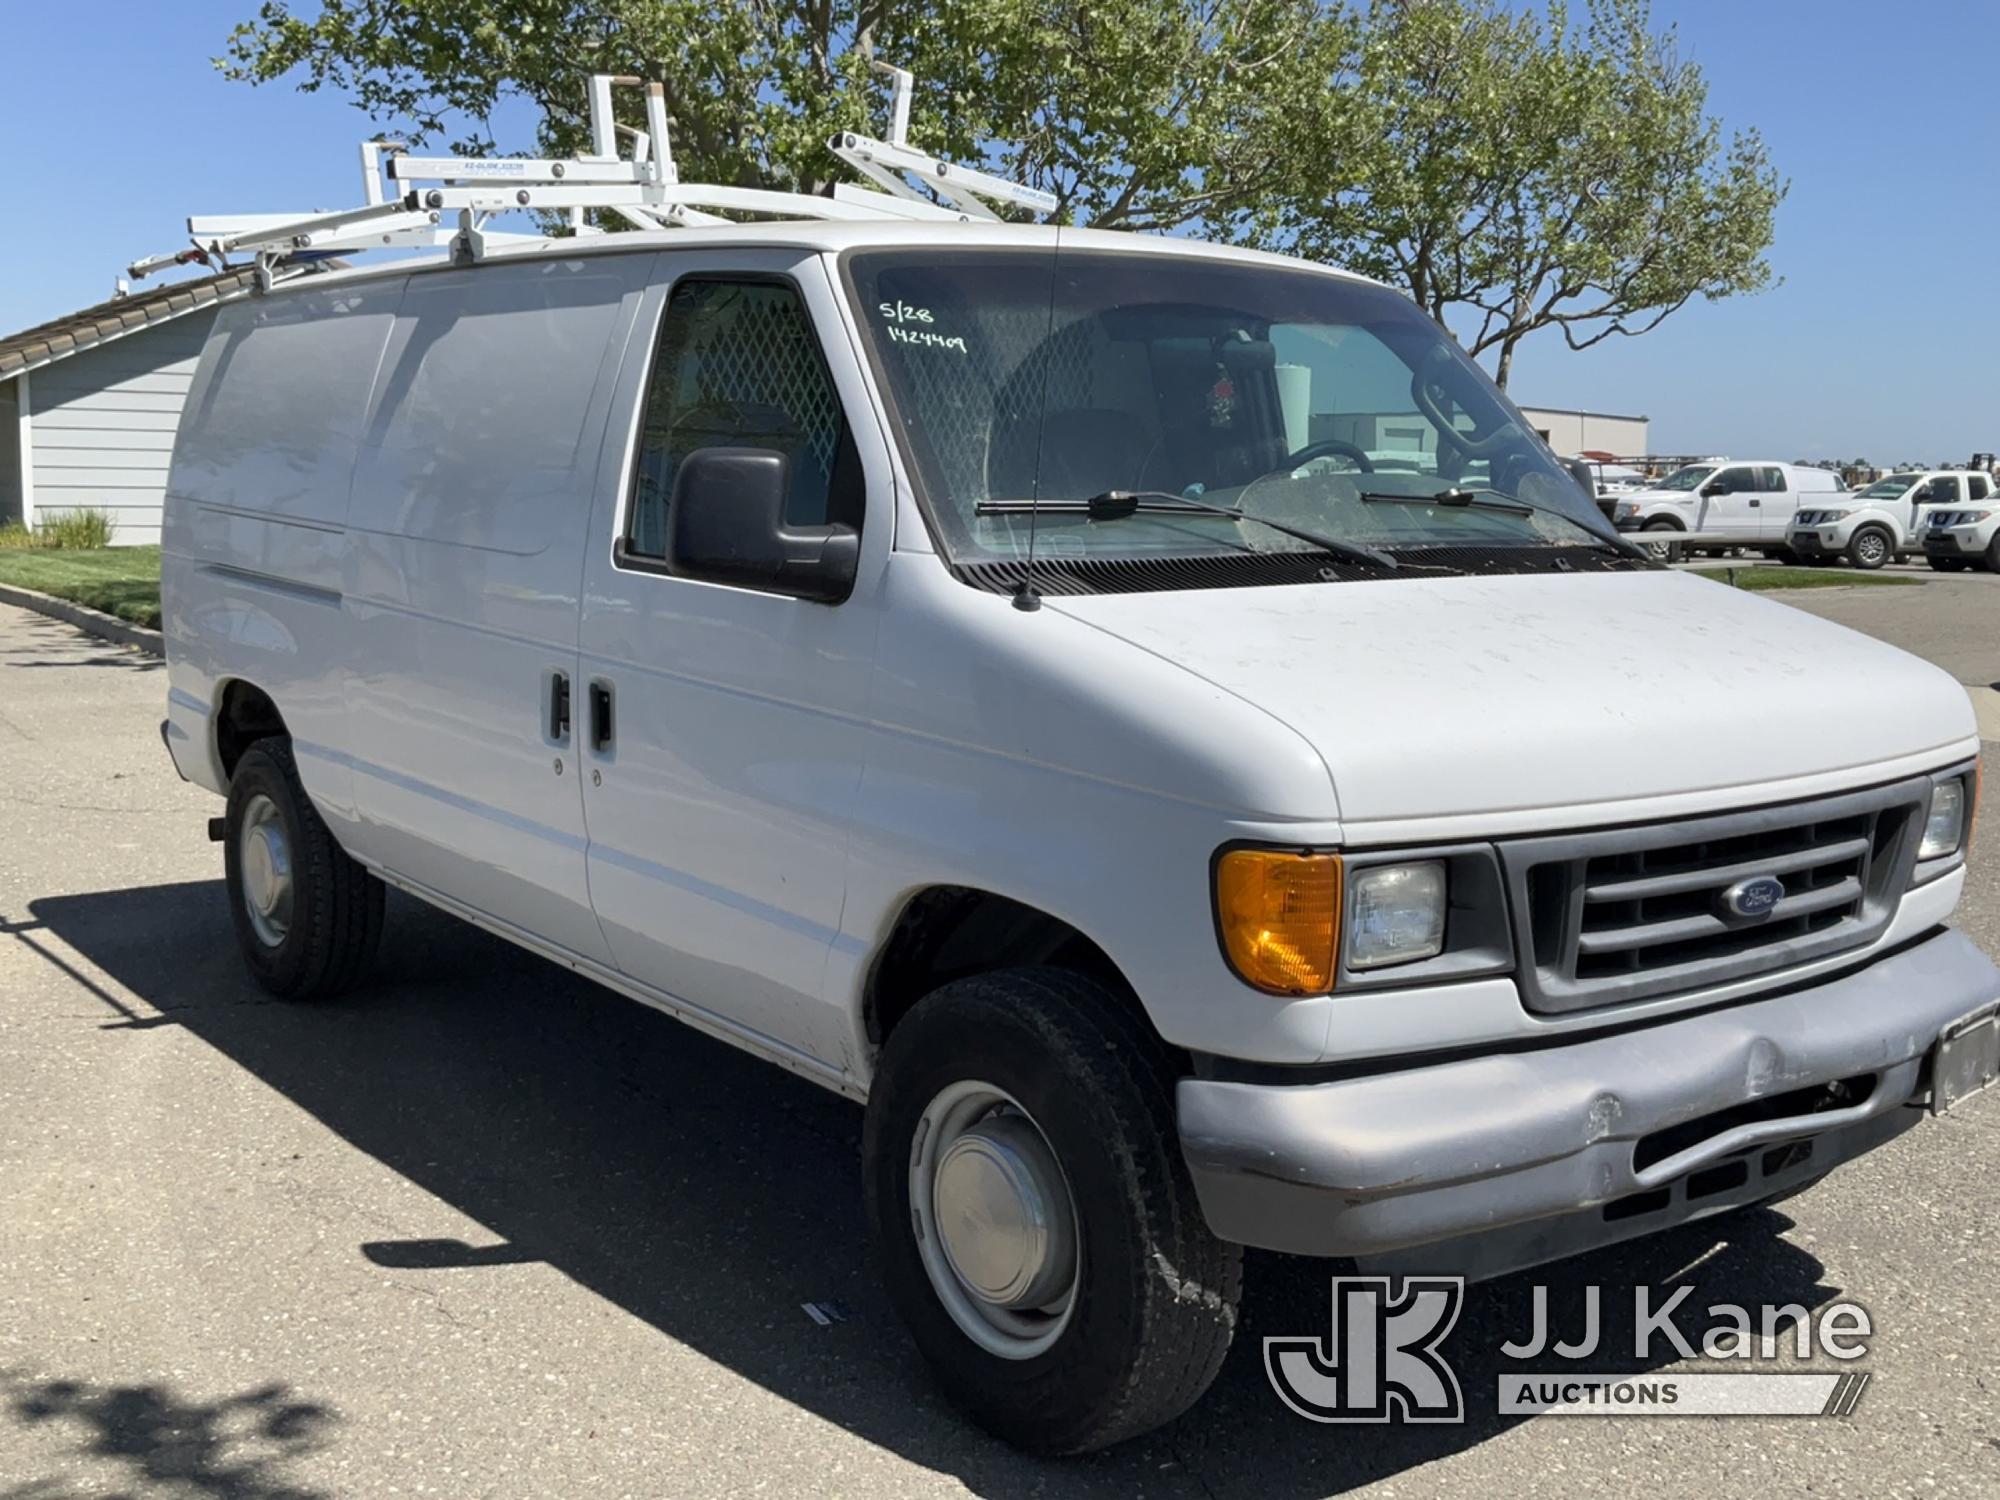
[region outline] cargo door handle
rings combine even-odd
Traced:
[[[550,737],[558,742],[567,741],[571,727],[571,688],[568,674],[559,671],[552,674],[550,686],[548,730]]]
[[[612,690],[608,683],[597,681],[590,684],[589,693],[591,728],[591,747],[598,752],[610,748],[614,734]]]

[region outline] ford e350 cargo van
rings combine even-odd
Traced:
[[[1189,242],[1036,226],[882,218],[550,239],[469,256],[289,275],[218,314],[187,401],[170,477],[164,575],[171,753],[184,775],[224,797],[227,891],[249,969],[275,995],[319,1001],[363,980],[390,884],[866,1105],[865,1195],[890,1293],[944,1386],[994,1431],[1043,1451],[1082,1451],[1162,1423],[1199,1397],[1233,1337],[1244,1247],[1482,1278],[1791,1193],[1948,1106],[1992,1075],[2000,973],[1946,924],[1959,898],[1977,788],[1975,722],[1957,683],[1887,645],[1638,557],[1477,368],[1403,295],[1327,268]]]

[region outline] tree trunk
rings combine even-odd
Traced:
[[[1496,385],[1503,391],[1507,390],[1511,369],[1511,362],[1517,340],[1510,337],[1501,342],[1499,356],[1494,377]]]

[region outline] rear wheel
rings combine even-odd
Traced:
[[[1845,554],[1849,562],[1859,569],[1870,571],[1878,570],[1893,558],[1894,550],[1893,537],[1885,529],[1875,526],[1865,526],[1856,530],[1850,538]]]
[[[299,778],[288,740],[274,737],[258,741],[241,755],[232,776],[224,825],[225,878],[239,945],[252,975],[265,990],[281,998],[303,1000],[329,998],[353,986],[380,941],[384,895],[381,883],[345,854],[312,805]]]
[[[975,1421],[1020,1447],[1054,1455],[1097,1449],[1165,1423],[1192,1406],[1212,1381],[1235,1333],[1242,1251],[1208,1232],[1175,1133],[1172,1072],[1160,1043],[1120,995],[1065,970],[1020,969],[953,982],[921,1001],[889,1037],[870,1093],[864,1142],[868,1214],[891,1297],[945,1390]]]

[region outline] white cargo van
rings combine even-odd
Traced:
[[[317,1002],[365,980],[390,884],[866,1105],[864,1191],[889,1290],[946,1391],[992,1430],[1044,1452],[1083,1451],[1165,1422],[1201,1395],[1235,1333],[1244,1246],[1480,1278],[1793,1193],[1991,1079],[2000,973],[1946,924],[1961,894],[1979,747],[1965,692],[1945,674],[1869,638],[1636,557],[1487,379],[1408,298],[1351,274],[1183,240],[880,213],[854,198],[855,218],[457,246],[449,259],[309,273],[271,256],[268,292],[220,311],[187,400],[171,472],[163,572],[171,752],[183,775],[223,796],[226,886],[248,968],[273,994]]]
[[[1652,487],[1621,497],[1613,514],[1619,530],[1649,532],[1644,545],[1663,561],[1677,550],[1672,532],[1702,533],[1704,544],[1754,547],[1774,557],[1783,554],[1793,513],[1801,505],[1822,501],[1846,492],[1838,474],[1820,468],[1778,462],[1729,460],[1685,466]]]
[[[1793,557],[1802,563],[1841,558],[1863,570],[1878,569],[1899,556],[1923,549],[1921,533],[1929,516],[1943,513],[1967,500],[1984,501],[1992,498],[1991,476],[1979,471],[1942,470],[1892,473],[1831,505],[1803,506],[1795,514],[1786,539]]]

